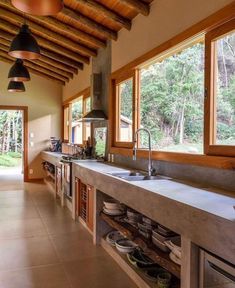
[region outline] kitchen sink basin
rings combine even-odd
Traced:
[[[140,172],[130,171],[126,171],[128,172],[123,172],[107,173],[109,174],[116,177],[120,178],[127,181],[138,181],[155,180],[168,180],[171,178],[167,177],[158,175],[152,176],[148,176],[147,174]]]

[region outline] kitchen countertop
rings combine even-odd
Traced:
[[[77,160],[73,162],[73,175],[80,178],[86,183],[92,185],[98,190],[118,200],[189,239],[196,244],[222,257],[235,264],[235,208],[234,210],[235,201],[234,194],[229,192],[221,191],[211,188],[195,187],[172,180],[157,180],[135,181],[130,182],[111,175],[109,173],[128,171],[130,170],[114,166],[107,163],[85,160]],[[50,152],[43,152],[44,156],[53,158],[53,156],[60,157]]]

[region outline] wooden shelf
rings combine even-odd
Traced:
[[[125,236],[129,239],[136,243],[137,245],[145,251],[149,258],[151,258],[154,262],[159,264],[162,267],[171,273],[179,279],[180,279],[180,275],[181,267],[170,259],[168,253],[166,253],[157,248],[151,241],[146,239],[141,235],[139,234],[138,230],[129,224],[125,222],[118,222],[114,219],[118,216],[111,216],[107,215],[102,212],[101,213],[101,218],[108,224],[113,228],[119,231]]]
[[[46,170],[46,174],[48,178],[49,177],[53,179],[55,182],[55,175],[50,172]]]

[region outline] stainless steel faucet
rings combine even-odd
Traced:
[[[151,134],[149,130],[145,128],[140,128],[135,132],[134,136],[134,140],[133,155],[133,160],[136,160],[137,144],[137,137],[139,132],[142,131],[146,131],[144,132],[148,133],[148,144],[149,156],[148,161],[149,159],[148,166],[148,175],[149,177],[153,176],[154,171],[152,164],[152,153],[151,146],[152,148],[151,141]]]

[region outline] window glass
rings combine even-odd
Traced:
[[[89,97],[85,99],[85,113],[88,113],[91,109],[91,97]]]
[[[118,135],[117,140],[123,142],[132,142],[132,136],[133,130],[132,132],[133,124],[133,79],[129,79],[119,84],[117,88],[118,96],[119,107],[118,124]]]
[[[83,142],[83,127],[82,122],[79,122],[79,119],[81,119],[83,115],[83,102],[82,98],[77,101],[73,103],[72,104],[72,143],[77,144],[82,144]]]
[[[65,107],[64,110],[64,140],[67,141],[69,140],[69,107]]]
[[[235,32],[233,32],[220,39],[215,42],[216,48],[216,75],[216,102],[216,144],[225,145],[235,145]]]
[[[152,146],[154,150],[193,153],[203,153],[203,137],[204,105],[204,43],[198,43],[175,54],[156,62],[145,68],[140,70],[140,127],[149,129],[152,135]],[[146,148],[148,139],[146,133],[141,133],[140,142],[140,148]]]

